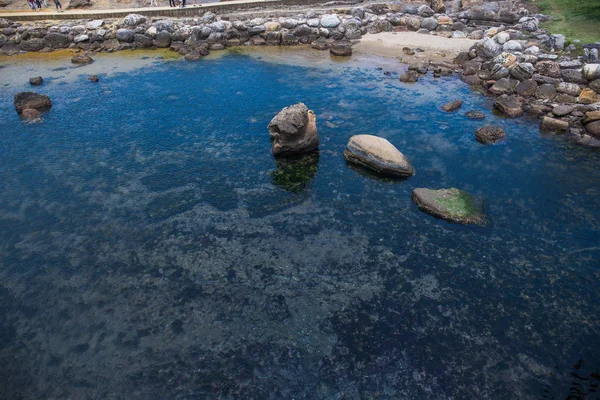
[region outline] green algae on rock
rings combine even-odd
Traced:
[[[434,190],[425,188],[418,188],[412,191],[412,199],[421,210],[433,216],[457,223],[464,224],[474,224],[481,225],[485,224],[485,216],[483,213],[483,206],[476,201],[473,196],[466,192],[455,188]]]

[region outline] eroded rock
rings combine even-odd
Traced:
[[[277,155],[296,154],[309,152],[317,149],[319,145],[319,137],[316,122],[316,118],[314,112],[308,109],[306,105],[302,103],[298,103],[283,109],[269,122],[268,128],[272,142],[272,154]]]
[[[351,137],[344,152],[344,158],[350,163],[359,165],[367,168],[380,174],[401,177],[408,177],[414,174],[414,170],[408,158],[386,139],[371,135],[356,135]]]

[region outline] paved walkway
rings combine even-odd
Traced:
[[[34,12],[30,10],[26,11],[6,11],[0,12],[0,18],[4,18],[19,21],[52,20],[75,19],[98,19],[121,18],[129,14],[134,13],[140,14],[152,17],[165,16],[177,18],[201,15],[207,11],[220,12],[242,10],[259,7],[265,7],[308,4],[312,1],[300,0],[237,0],[233,1],[219,2],[196,4],[192,4],[183,8],[159,7],[131,8],[104,10],[88,10],[84,9],[66,10],[61,13],[56,12],[54,8],[49,8]]]

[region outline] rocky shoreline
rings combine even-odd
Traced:
[[[198,60],[212,51],[240,45],[255,46],[265,45],[280,46],[309,45],[320,50],[329,50],[333,56],[351,56],[353,46],[365,34],[410,31],[456,39],[469,38],[479,41],[469,51],[460,53],[453,61],[431,63],[423,61],[409,66],[409,72],[400,79],[405,82],[416,82],[419,76],[433,70],[435,76],[458,74],[463,81],[496,98],[494,108],[508,117],[517,117],[526,114],[541,118],[541,130],[566,133],[565,137],[585,146],[600,147],[600,65],[598,59],[599,43],[579,47],[567,44],[564,35],[550,34],[538,26],[547,16],[533,15],[519,2],[483,2],[476,0],[462,2],[463,9],[453,11],[451,5],[438,0],[424,4],[371,4],[360,7],[294,12],[279,12],[276,17],[268,12],[225,15],[218,16],[209,11],[199,18],[150,18],[133,13],[123,19],[55,22],[51,21],[20,23],[0,18],[0,55],[14,55],[24,52],[48,52],[66,48],[81,51],[72,61],[79,63],[92,62],[93,53],[141,49],[168,48],[184,56],[186,60]],[[412,55],[419,48],[404,48],[404,53]]]

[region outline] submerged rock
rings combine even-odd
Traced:
[[[21,112],[22,117],[27,119],[32,120],[38,118],[42,113],[39,111],[35,109],[27,108],[28,109],[24,109],[22,113]]]
[[[462,100],[455,100],[444,104],[441,109],[447,112],[451,112],[454,111],[458,109],[462,106]]]
[[[92,82],[97,82],[99,81],[99,77],[96,75],[90,75],[89,77],[88,75],[88,80]]]
[[[310,152],[316,149],[319,145],[319,137],[316,122],[316,118],[314,112],[308,109],[306,105],[301,102],[283,109],[269,122],[268,128],[272,142],[272,155],[281,155]]]
[[[93,60],[91,57],[90,57],[84,54],[80,54],[73,57],[72,56],[71,62],[74,64],[88,64],[94,61]]]
[[[21,114],[27,109],[31,109],[43,112],[50,109],[52,106],[51,100],[48,96],[32,92],[21,92],[14,95],[14,103],[17,113]]]
[[[479,111],[470,111],[464,114],[468,118],[477,120],[484,119],[485,119],[485,114]]]
[[[506,135],[503,129],[499,127],[495,126],[485,126],[477,129],[475,136],[476,140],[482,144],[486,144],[493,143],[506,137]]]
[[[352,55],[352,48],[350,44],[342,43],[337,43],[330,46],[330,54],[336,56],[343,56],[347,57]]]
[[[419,78],[419,72],[412,70],[407,71],[407,72],[400,76],[399,80],[402,82],[409,83],[413,83],[417,82]]]
[[[43,83],[43,78],[40,76],[36,76],[38,77],[33,77],[29,79],[29,83],[33,86],[40,85]]]
[[[386,139],[371,135],[364,134],[351,137],[344,152],[344,158],[350,163],[360,165],[383,175],[389,175],[399,177],[408,177],[414,174],[414,170],[408,158]]]
[[[270,173],[271,181],[276,185],[287,191],[294,193],[299,193],[305,190],[310,184],[315,177],[318,169],[319,157],[319,152],[312,152],[312,153],[289,156],[290,157],[276,157],[275,162],[277,169]]]
[[[434,190],[425,188],[418,188],[412,191],[412,199],[417,205],[419,209],[435,217],[444,219],[451,222],[463,224],[485,224],[485,216],[483,213],[483,206],[476,201],[473,196],[466,192],[455,188]]]

